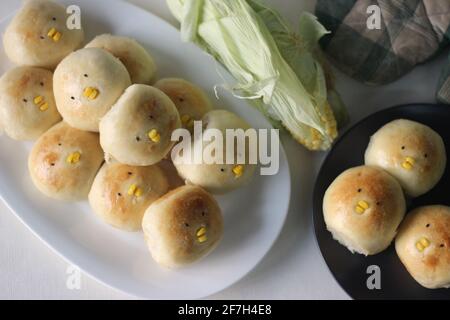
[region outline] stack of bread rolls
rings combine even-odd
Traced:
[[[193,129],[193,122],[207,118],[210,126],[223,130],[227,128],[249,128],[248,124],[236,115],[224,110],[214,111],[209,98],[199,87],[183,79],[176,78],[158,79],[155,61],[147,50],[135,40],[128,37],[105,34],[95,37],[83,48],[84,36],[83,29],[69,30],[66,25],[66,10],[61,4],[47,0],[28,0],[12,20],[3,37],[3,43],[7,55],[17,66],[5,73],[0,80],[0,125],[9,137],[16,140],[37,140],[29,156],[29,172],[35,187],[45,195],[55,200],[74,201],[88,200],[95,214],[109,225],[125,231],[143,231],[151,254],[157,263],[170,268],[183,266],[196,261],[205,256],[217,246],[223,234],[223,219],[221,209],[211,193],[222,193],[237,189],[251,179],[253,171],[252,167],[238,175],[233,174],[233,165],[223,170],[222,166],[201,163],[187,169],[171,162],[170,153],[176,142],[171,139],[173,131],[180,128]]]

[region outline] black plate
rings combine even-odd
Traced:
[[[394,107],[374,114],[363,120],[347,131],[338,141],[328,155],[323,164],[318,176],[314,192],[313,205],[315,234],[322,254],[330,270],[343,289],[354,299],[450,299],[450,289],[437,289],[431,290],[422,287],[411,277],[398,258],[393,245],[383,252],[377,255],[367,257],[352,253],[332,238],[331,234],[326,228],[323,217],[322,202],[325,191],[337,176],[347,169],[364,164],[364,154],[370,138],[380,127],[393,120],[402,118],[417,121],[431,127],[441,135],[446,145],[447,155],[449,159],[450,143],[450,106],[425,104],[414,104]],[[435,188],[424,196],[408,201],[408,211],[419,206],[437,204],[450,205],[450,170],[448,165],[443,178]],[[371,274],[367,270],[370,265],[375,265],[380,268],[381,282],[381,289],[368,290],[367,281]]]

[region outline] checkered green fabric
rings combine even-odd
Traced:
[[[399,78],[413,69],[415,65],[425,62],[432,58],[447,46],[450,42],[450,0],[317,0],[316,15],[325,27],[332,33],[323,38],[321,44],[334,64],[345,73],[362,82],[373,85],[379,85],[389,83]],[[450,58],[443,71],[437,92],[437,97],[440,102],[450,103]],[[380,11],[380,29],[369,29],[367,24],[368,18],[373,15],[367,11],[370,5],[377,5]]]

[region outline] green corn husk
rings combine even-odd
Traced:
[[[342,102],[334,88],[331,75],[326,74],[321,63],[325,62],[316,42],[327,32],[312,14],[305,13],[300,16],[300,34],[293,33],[281,17],[274,11],[253,0],[167,0],[169,7],[174,15],[181,23],[181,34],[184,41],[193,41],[223,64],[235,79],[237,83],[228,87],[235,96],[250,99],[269,118],[282,124],[296,140],[311,150],[328,150],[337,136],[337,126],[336,117],[345,122],[346,114]]]

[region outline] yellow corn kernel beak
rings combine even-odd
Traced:
[[[48,110],[49,106],[47,102],[44,102],[44,103],[40,105],[39,109],[41,110],[39,111],[44,111]]]
[[[85,97],[90,100],[93,100],[97,98],[99,94],[99,92],[96,88],[90,87],[88,87],[84,89],[83,93],[84,97]]]
[[[41,96],[36,96],[33,100],[33,101],[35,105],[40,105],[43,101],[44,103],[44,98]]]
[[[128,195],[137,197],[141,197],[143,193],[142,189],[137,186],[136,184],[132,184],[129,188],[128,191]]]
[[[191,117],[189,115],[185,114],[181,116],[181,122],[185,125],[189,124],[188,123],[191,119]]]
[[[67,157],[66,162],[70,164],[75,164],[79,162],[81,157],[81,154],[78,152],[74,152],[72,153]]]
[[[371,207],[370,206],[368,202],[362,200],[358,202],[355,208],[355,211],[360,214],[362,214],[367,210]]]
[[[62,35],[59,31],[56,30],[56,28],[52,28],[48,31],[47,36],[52,39],[53,39],[54,42],[58,42],[60,39]]]
[[[242,165],[237,165],[232,169],[234,170],[232,170],[236,178],[240,178],[243,174],[244,172],[244,166]]]
[[[149,131],[148,134],[149,139],[155,143],[158,143],[160,141],[161,137],[159,133],[156,129],[153,129]]]
[[[427,238],[423,237],[418,241],[416,243],[416,247],[419,252],[423,252],[426,248],[430,246],[430,242]]]
[[[404,162],[402,163],[402,167],[406,170],[412,170],[414,166],[415,162],[415,159],[411,157],[406,157]]]
[[[200,227],[197,231],[196,233],[197,239],[199,243],[203,243],[207,241],[208,239],[206,233],[206,227]]]

